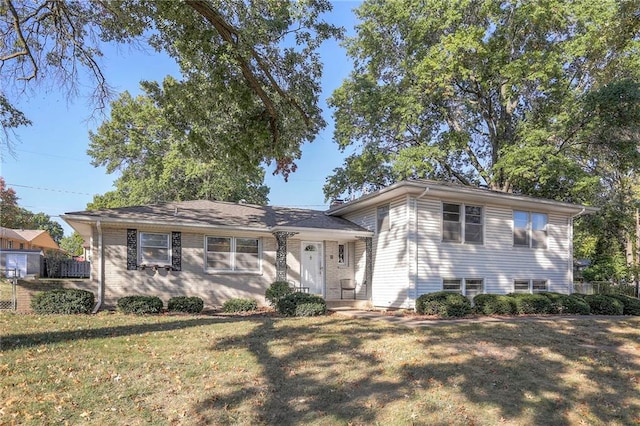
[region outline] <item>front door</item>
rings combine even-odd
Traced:
[[[302,244],[301,279],[301,287],[309,287],[309,292],[315,294],[323,295],[323,273],[322,250],[322,243],[316,242],[303,242]]]

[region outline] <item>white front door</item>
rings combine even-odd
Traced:
[[[323,280],[322,243],[316,242],[303,242],[302,246],[301,277],[301,287],[308,287],[310,293],[323,295]]]

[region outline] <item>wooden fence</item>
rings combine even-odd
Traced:
[[[53,267],[47,267],[47,274],[49,278],[86,278],[90,277],[90,262],[86,261],[64,260],[56,261],[57,264]]]

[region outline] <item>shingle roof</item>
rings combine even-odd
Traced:
[[[65,216],[80,216],[107,221],[111,219],[122,221],[147,221],[159,223],[179,223],[185,225],[254,228],[258,230],[266,230],[276,227],[285,227],[352,231],[361,232],[365,229],[343,218],[326,215],[323,211],[307,209],[271,206],[263,206],[216,201],[196,200],[152,205],[73,212],[66,213]]]

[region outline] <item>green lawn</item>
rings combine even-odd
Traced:
[[[217,316],[130,316],[103,312],[96,316],[47,316],[0,314],[2,335],[0,355],[0,424],[261,424],[293,425],[426,424],[433,425],[552,424],[640,424],[640,317],[607,319],[595,317],[574,320],[554,319],[492,323],[465,323],[437,322],[432,326],[416,329],[334,315],[320,318],[284,319],[266,316],[229,317]]]

